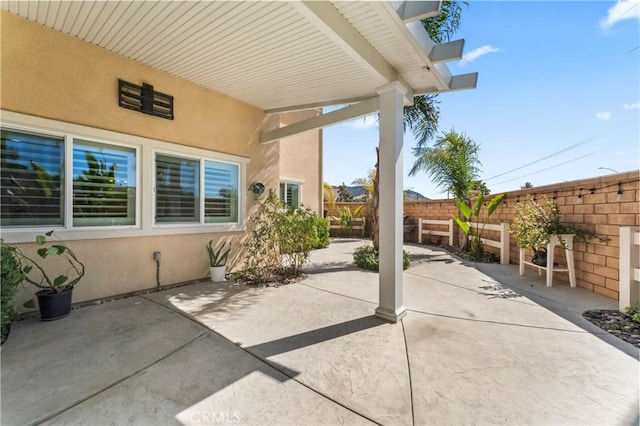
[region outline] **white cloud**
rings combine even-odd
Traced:
[[[623,20],[636,18],[640,18],[640,0],[618,0],[615,5],[608,10],[608,15],[600,21],[601,28],[606,29]]]
[[[640,109],[640,103],[635,103],[633,104],[624,104],[624,109]]]
[[[485,45],[463,55],[462,59],[460,60],[459,65],[464,66],[464,65],[473,61],[478,58],[487,54],[501,51],[501,49],[494,47],[490,45]]]
[[[351,122],[351,127],[355,129],[367,129],[373,127],[377,125],[377,116],[375,115],[370,115],[363,118],[359,118]]]
[[[606,121],[610,119],[612,115],[610,112],[600,112],[595,114],[595,118],[600,121]]]

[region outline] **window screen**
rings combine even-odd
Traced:
[[[290,183],[286,182],[282,182],[280,185],[280,199],[288,208],[296,209],[300,207],[300,202],[299,198],[300,186],[299,184]]]
[[[156,159],[156,223],[162,223],[199,222],[199,161],[171,156],[157,154]]]
[[[239,167],[234,164],[223,163],[214,161],[205,161],[205,222],[209,223],[238,222],[238,181]]]
[[[64,178],[63,174],[64,142],[62,138],[51,137],[7,130],[1,130],[0,204],[0,222],[2,226],[60,226],[64,224]]]
[[[73,226],[135,225],[136,192],[136,154],[135,149],[85,141],[75,140],[73,151]]]

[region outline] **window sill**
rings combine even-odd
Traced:
[[[245,232],[247,228],[242,224],[227,224],[185,225],[163,224],[147,229],[129,227],[109,228],[74,229],[68,230],[68,229],[52,227],[32,228],[10,229],[2,228],[2,237],[5,243],[30,243],[35,241],[35,237],[53,229],[60,238],[66,241],[81,240],[91,240],[117,238],[132,238],[177,235],[212,233]]]

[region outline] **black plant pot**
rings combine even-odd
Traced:
[[[534,248],[534,254],[532,258],[532,263],[533,263],[538,266],[545,267],[546,267],[547,263],[547,254],[546,250],[535,250]]]
[[[71,310],[72,292],[73,289],[69,289],[58,293],[47,290],[41,290],[36,293],[40,310],[41,320],[45,321],[56,320],[68,316]]]

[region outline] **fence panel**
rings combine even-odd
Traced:
[[[426,219],[418,218],[418,243],[422,243],[422,239],[423,235],[430,235],[443,236],[448,237],[450,247],[453,246],[453,219],[447,220],[438,220]],[[423,225],[448,225],[448,231],[439,231],[424,229]]]
[[[620,265],[619,274],[619,308],[622,312],[626,306],[634,306],[640,298],[640,227],[634,226],[622,226],[620,229],[620,246],[619,261]]]

